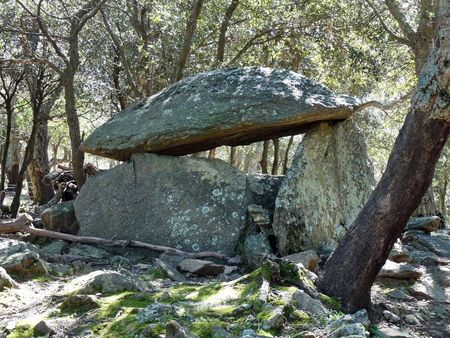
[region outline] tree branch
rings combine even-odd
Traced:
[[[411,43],[415,41],[416,34],[408,22],[402,11],[402,10],[396,0],[385,0],[385,3],[389,11],[396,21],[404,35]]]
[[[25,232],[40,237],[53,238],[72,242],[103,245],[108,246],[141,248],[148,249],[156,252],[176,254],[190,257],[191,258],[199,258],[214,257],[225,261],[229,259],[228,256],[215,252],[208,252],[188,253],[184,251],[169,247],[150,244],[133,240],[109,240],[97,237],[79,236],[62,233],[53,231],[34,228],[32,225],[33,218],[28,214],[24,214],[14,221],[4,222],[0,222],[0,233],[8,233]]]

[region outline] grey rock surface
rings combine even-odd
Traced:
[[[44,228],[48,230],[72,234],[77,234],[79,230],[79,225],[76,219],[73,205],[73,201],[65,201],[52,206],[44,211],[42,215],[42,223],[44,224]]]
[[[127,291],[143,291],[143,286],[141,282],[135,278],[120,273],[115,271],[107,271],[97,270],[86,275],[75,278],[70,283],[66,285],[63,291],[63,294],[92,294],[101,293],[106,294]]]
[[[282,184],[277,198],[273,226],[278,243],[279,250],[284,255],[309,249],[324,250],[335,246],[337,242],[344,234],[370,196],[374,185],[373,167],[368,154],[363,134],[351,118],[343,122],[333,125],[324,123],[317,129],[307,133],[297,149],[293,162]]]
[[[153,154],[135,154],[130,162],[124,163],[110,170],[89,178],[83,187],[74,203],[76,216],[81,225],[80,234],[105,238],[112,238],[144,241],[149,243],[174,247],[188,252],[215,251],[230,255],[234,254],[238,243],[239,235],[244,225],[247,210],[246,193],[246,175],[222,161],[201,158],[161,156]]]
[[[258,268],[261,264],[265,257],[273,252],[268,239],[262,232],[257,234],[249,235],[244,241],[241,254],[244,262],[249,268],[253,269]]]
[[[315,273],[318,269],[318,264],[320,259],[316,252],[313,250],[308,250],[302,252],[296,253],[283,257],[284,258],[296,264],[297,264],[301,263],[305,268]]]
[[[12,279],[8,274],[4,268],[0,267],[0,291],[2,291],[6,288],[15,288],[19,286],[19,284]]]
[[[299,290],[294,293],[293,297],[299,309],[311,314],[320,315],[325,315],[327,312],[327,310],[318,299],[315,299],[308,295],[305,291],[301,290]]]
[[[430,232],[435,231],[440,227],[442,220],[439,216],[426,216],[422,217],[416,217],[409,220],[406,227],[407,230],[420,230],[426,232]]]
[[[343,95],[336,95],[324,86],[292,71],[257,67],[251,68],[220,69],[188,77],[155,95],[146,99],[114,116],[90,135],[81,145],[83,151],[120,160],[128,160],[132,154],[146,152],[171,155],[183,155],[213,148],[222,145],[240,145],[287,135],[297,134],[306,130],[317,121],[340,120],[348,118],[352,113],[352,108],[359,103],[357,99]]]
[[[418,269],[411,265],[407,263],[396,263],[392,261],[388,260],[381,269],[378,275],[379,278],[384,278],[407,279],[412,279],[416,280],[422,276],[422,272]]]

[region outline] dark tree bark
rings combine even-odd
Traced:
[[[283,167],[283,175],[286,175],[288,167],[289,155],[290,150],[293,144],[294,136],[291,136],[289,139],[286,149],[284,158]]]
[[[280,159],[280,143],[279,139],[272,139],[272,141],[274,148],[274,152],[273,157],[274,157],[273,161],[271,174],[273,175],[277,175],[279,171]]]
[[[175,72],[174,80],[177,81],[181,80],[183,77],[183,73],[186,65],[188,61],[192,45],[194,35],[196,30],[198,19],[200,15],[204,0],[195,0],[186,28],[183,40],[183,44],[180,53]]]
[[[237,156],[237,147],[230,147],[230,151],[229,164],[232,166],[236,166]]]
[[[345,310],[351,312],[363,308],[368,308],[370,304],[370,289],[379,271],[385,262],[394,243],[400,235],[410,216],[417,207],[432,180],[436,163],[450,133],[450,34],[450,5],[448,0],[440,0],[440,27],[436,42],[436,47],[422,71],[420,80],[413,97],[408,115],[395,143],[385,171],[377,187],[343,239],[326,263],[323,274],[320,278],[318,285],[323,292],[341,299]]]
[[[1,84],[0,89],[0,96],[3,100],[2,107],[5,109],[7,117],[7,121],[5,137],[5,142],[3,148],[1,161],[0,190],[4,190],[7,170],[7,165],[8,153],[10,149],[12,126],[12,122],[14,110],[14,106],[13,103],[16,97],[20,84],[22,81],[25,73],[24,71],[8,73],[8,68],[6,64],[2,64],[0,67],[0,80]]]
[[[263,142],[263,149],[260,162],[261,170],[262,174],[267,174],[268,172],[268,159],[270,142],[271,141],[267,140]]]
[[[217,66],[219,66],[223,63],[224,59],[226,40],[226,34],[228,30],[230,23],[230,21],[238,5],[240,0],[232,0],[228,7],[227,8],[222,22],[220,28],[219,33],[219,37],[217,51]]]

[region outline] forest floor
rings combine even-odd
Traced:
[[[54,241],[33,240],[30,236],[6,235],[0,237],[0,263],[19,284],[14,287],[8,287],[0,291],[0,337],[32,337],[36,336],[71,337],[340,337],[348,336],[411,337],[450,337],[450,230],[441,230],[430,235],[410,231],[396,246],[390,256],[392,260],[407,263],[393,264],[384,271],[384,277],[378,279],[372,290],[373,309],[370,323],[365,312],[344,316],[337,301],[318,293],[311,281],[301,274],[303,279],[297,280],[284,276],[274,277],[273,262],[248,274],[240,266],[216,277],[199,277],[191,274],[173,275],[158,264],[155,256],[141,250],[126,249],[114,250],[87,245]],[[186,279],[181,282],[173,279]]]

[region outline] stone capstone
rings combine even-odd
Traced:
[[[183,271],[203,276],[215,276],[220,274],[224,272],[225,267],[222,265],[216,264],[210,261],[203,260],[197,259],[184,259],[178,264],[178,268]]]
[[[119,160],[129,160],[133,154],[147,152],[169,155],[182,155],[210,149],[223,145],[241,145],[282,136],[298,134],[307,130],[319,121],[334,121],[347,119],[359,103],[357,99],[343,95],[336,95],[323,85],[291,71],[257,67],[248,68],[220,69],[188,77],[156,94],[120,112],[94,131],[81,145],[81,149],[86,152]]]
[[[80,234],[105,238],[110,238],[114,236],[118,239],[137,240],[154,244],[174,247],[188,252],[211,251],[234,255],[240,233],[244,225],[247,211],[246,192],[246,177],[243,173],[220,160],[189,157],[181,157],[161,156],[153,154],[135,154],[131,160],[112,169],[89,178],[83,187],[74,203],[76,216],[81,225]]]
[[[332,125],[324,123],[314,130],[306,133],[295,154],[292,166],[282,184],[277,198],[273,226],[275,234],[277,238],[279,251],[284,255],[310,249],[321,249],[325,250],[335,246],[338,241],[350,226],[370,196],[374,185],[373,167],[368,155],[363,133],[351,118],[343,122]]]
[[[420,230],[426,232],[432,232],[437,230],[440,226],[442,222],[442,219],[438,216],[424,216],[422,217],[416,217],[409,220],[406,227],[406,230]]]

